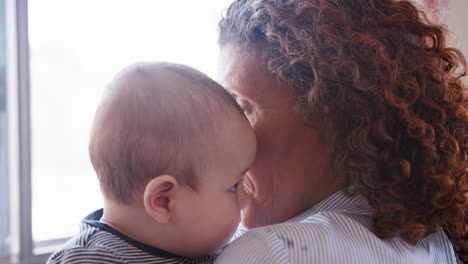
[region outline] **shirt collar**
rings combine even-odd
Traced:
[[[95,227],[112,234],[116,236],[125,241],[131,245],[145,252],[155,256],[170,259],[185,259],[187,263],[199,263],[205,261],[209,262],[215,259],[213,256],[208,256],[197,258],[193,258],[182,256],[168,252],[158,248],[142,243],[127,236],[111,226],[105,223],[99,221],[103,215],[103,209],[98,209],[100,210],[95,211],[84,218],[82,222],[82,229],[88,228],[85,226],[88,225]]]
[[[344,188],[330,195],[314,205],[309,209],[296,216],[289,219],[284,222],[289,223],[299,222],[315,214],[323,212],[344,212],[365,215],[372,215],[373,210],[366,199],[362,195],[358,194],[348,194]]]

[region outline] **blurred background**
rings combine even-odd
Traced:
[[[222,13],[232,0],[176,0],[170,1],[150,0],[0,0],[0,263],[44,263],[49,254],[76,232],[80,221],[85,215],[103,206],[97,181],[88,158],[87,145],[89,131],[94,112],[105,85],[121,68],[133,62],[153,60],[177,62],[192,66],[215,78],[217,65],[217,25]],[[468,0],[416,0],[421,9],[426,11],[431,20],[448,25],[452,44],[468,55],[468,17]]]

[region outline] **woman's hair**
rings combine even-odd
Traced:
[[[372,231],[379,237],[388,238],[400,234],[409,244],[414,244],[440,227],[445,230],[462,259],[468,262],[468,182],[467,178],[468,160],[468,115],[466,91],[461,79],[465,74],[466,62],[459,50],[447,46],[447,35],[444,27],[432,24],[410,1],[375,0],[239,0],[231,4],[220,24],[220,45],[233,44],[245,52],[254,52],[265,68],[297,91],[299,112],[307,122],[318,116],[331,123],[335,131],[333,161],[335,172],[344,175],[350,192],[357,192],[366,197],[374,210]]]

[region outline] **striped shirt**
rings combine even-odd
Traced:
[[[283,223],[249,230],[226,247],[217,258],[216,263],[228,264],[235,263],[243,264],[258,263],[284,264],[289,263],[305,264],[314,263],[326,264],[330,263],[381,264],[410,263],[424,263],[453,264],[462,263],[456,255],[452,245],[442,229],[424,238],[415,246],[410,246],[398,237],[387,239],[380,239],[370,231],[372,220],[372,209],[365,198],[359,195],[348,196],[343,191],[339,191],[318,203],[310,209],[295,217]]]
[[[108,225],[99,221],[104,211],[101,209],[87,216],[83,221],[81,225],[79,234],[67,242],[62,249],[54,253],[47,262],[47,264],[83,264],[96,263],[105,264],[109,263],[116,264],[135,264],[142,263],[153,264],[160,263],[171,264],[182,263],[186,264],[193,263],[213,263],[214,257],[209,256],[196,259],[175,255],[139,242],[130,238]]]

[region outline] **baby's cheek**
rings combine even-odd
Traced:
[[[240,211],[239,209],[238,211],[237,206],[232,208],[231,212],[225,214],[224,221],[224,223],[222,227],[222,232],[219,232],[219,235],[217,239],[220,242],[218,246],[218,250],[225,246],[229,242],[236,231],[239,225],[240,221]]]
[[[236,230],[237,230],[237,226],[232,230],[230,230],[229,235],[224,237],[222,243],[219,244],[216,250],[217,252],[215,253],[219,254],[222,249],[229,244],[229,243],[232,239],[233,235],[234,235]]]

